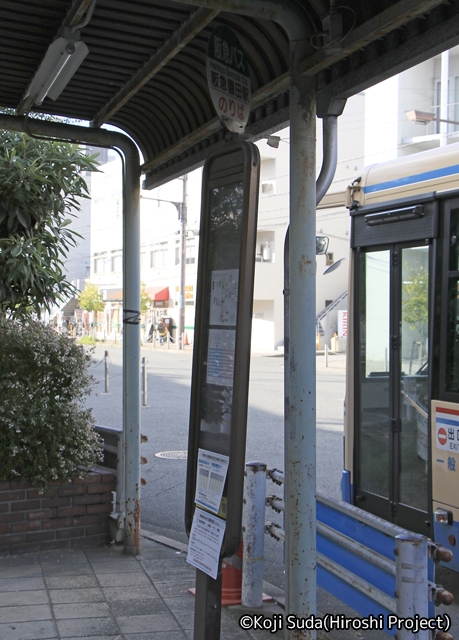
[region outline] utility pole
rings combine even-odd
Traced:
[[[186,174],[182,177],[183,183],[183,193],[181,205],[179,209],[179,213],[181,228],[181,244],[180,251],[181,255],[180,266],[180,281],[179,304],[178,349],[183,351],[184,347],[185,321],[185,298],[186,276],[186,248],[187,226],[187,176]]]
[[[187,176],[186,174],[180,178],[183,180],[183,186],[182,201],[180,202],[156,198],[152,198],[145,196],[141,196],[142,199],[168,203],[174,205],[177,211],[180,224],[180,239],[180,274],[179,297],[179,318],[176,342],[177,348],[181,351],[184,347],[185,317],[185,298],[186,276],[186,249],[187,227]]]

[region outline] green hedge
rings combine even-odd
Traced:
[[[97,464],[100,454],[100,445],[98,437],[93,428],[94,422],[91,411],[84,406],[84,399],[90,393],[93,379],[88,370],[91,356],[72,339],[58,334],[51,328],[37,321],[29,320],[20,322],[10,319],[1,318],[0,323],[0,481],[15,480],[46,485],[52,480],[66,481],[76,476],[82,476]]]

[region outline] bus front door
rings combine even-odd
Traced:
[[[355,471],[355,501],[358,506],[405,528],[431,536],[429,512],[428,375],[429,246],[424,243],[417,246],[394,244],[357,251],[357,344],[358,374],[356,382],[357,420]]]

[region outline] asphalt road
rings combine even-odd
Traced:
[[[182,451],[187,449],[192,351],[179,352],[173,349],[147,347],[141,353],[147,358],[148,384],[147,406],[141,409],[142,433],[148,436],[148,443],[142,445],[142,454],[150,461],[142,467],[142,477],[148,481],[142,492],[142,526],[181,541],[187,541],[184,526],[184,504],[186,473],[186,459],[159,458],[156,454],[167,451]],[[255,460],[266,462],[269,468],[284,469],[283,430],[283,355],[252,355],[249,396],[246,461]],[[325,369],[324,356],[317,356],[317,481],[318,489],[338,498],[343,456],[342,451],[342,416],[344,392],[344,372],[345,360],[343,356],[329,357],[329,367]],[[98,345],[93,355],[94,361],[91,371],[97,382],[88,403],[98,424],[122,427],[122,351],[119,345]],[[284,588],[283,545],[267,536],[265,540],[266,554],[265,579],[280,587]],[[106,348],[109,353],[109,394],[105,394],[103,355]],[[268,510],[265,519],[282,524],[282,516]],[[282,488],[268,482],[267,493],[282,494]]]
[[[141,409],[142,433],[148,435],[149,441],[142,445],[142,454],[150,460],[142,469],[142,475],[148,482],[142,489],[142,527],[183,542],[187,541],[184,524],[184,508],[186,460],[181,459],[159,458],[155,454],[167,451],[183,451],[187,449],[192,351],[179,352],[162,347],[157,349],[145,348],[142,353],[147,359],[148,379],[148,406]],[[283,470],[283,356],[253,355],[251,363],[246,460],[259,460],[267,463],[268,467]],[[345,358],[341,356],[330,357],[327,369],[322,355],[317,357],[317,489],[335,497],[340,498],[339,485],[343,463],[342,441],[343,437],[343,403],[345,383]],[[99,345],[94,352],[94,363],[91,369],[96,382],[93,395],[88,400],[98,424],[122,427],[122,353],[119,345]],[[285,587],[283,556],[283,545],[265,535],[265,579],[281,589]],[[436,582],[459,596],[459,574],[437,566]],[[323,590],[318,589],[319,602],[323,611],[353,612]],[[455,603],[449,608],[440,607],[439,612],[451,615],[453,637],[459,638],[459,604]],[[104,364],[102,360],[106,348],[109,352],[109,394],[104,393]],[[266,519],[282,524],[282,516],[266,510]],[[267,493],[282,494],[282,488],[268,482]],[[355,632],[342,632],[342,640],[355,639]],[[380,637],[379,632],[372,632],[370,637]]]

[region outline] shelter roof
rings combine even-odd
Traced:
[[[92,126],[113,125],[127,132],[138,144],[143,155],[147,187],[160,184],[201,163],[211,147],[223,143],[225,132],[213,108],[207,84],[206,51],[211,32],[219,25],[226,25],[236,33],[247,55],[252,87],[252,111],[246,130],[248,136],[255,138],[272,133],[288,123],[290,56],[289,36],[282,15],[293,7],[304,30],[305,54],[299,64],[301,72],[316,77],[318,114],[324,116],[336,99],[342,100],[371,85],[459,43],[459,0],[381,0],[377,3],[366,0],[340,0],[339,6],[331,0],[302,0],[283,2],[276,0],[188,0],[181,2],[166,0],[98,0],[93,7],[91,0],[2,0],[0,7],[0,107],[17,109],[19,113],[39,111],[91,122]],[[78,26],[90,52],[56,102],[46,98],[40,107],[28,104],[26,93],[51,43],[63,33],[64,28]]]

